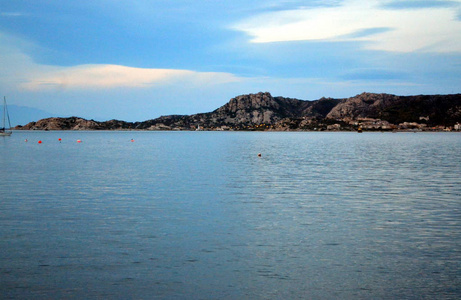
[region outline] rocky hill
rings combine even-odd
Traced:
[[[388,94],[382,94],[362,93],[362,94],[343,100],[330,111],[326,117],[332,119],[341,119],[348,118],[352,119],[365,118],[378,118],[396,124],[404,122],[418,122],[421,117],[429,117],[428,124],[433,125],[451,125],[460,121],[461,115],[461,94],[447,95],[429,95],[407,96],[399,96]]]
[[[461,94],[441,95],[400,96],[385,94],[363,93],[350,98],[341,99],[323,98],[318,100],[310,101],[280,97],[274,97],[269,93],[260,93],[237,96],[221,107],[211,112],[191,115],[171,115],[141,122],[127,122],[116,120],[101,122],[74,117],[68,118],[49,118],[30,123],[22,127],[18,125],[16,129],[39,130],[188,130],[201,129],[268,130],[302,130],[325,129],[332,124],[337,124],[344,129],[354,129],[351,124],[359,124],[355,120],[371,119],[382,120],[391,124],[397,124],[405,122],[424,122],[426,126],[452,126],[461,121]]]
[[[126,121],[113,120],[102,122],[91,120],[87,120],[82,118],[76,117],[71,117],[65,118],[53,117],[51,118],[42,119],[36,122],[31,122],[24,126],[18,126],[14,129],[33,130],[115,130],[132,129],[135,123],[125,122]]]

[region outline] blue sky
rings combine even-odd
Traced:
[[[189,114],[212,111],[237,95],[268,90],[272,95],[314,100],[324,97],[350,97],[365,91],[403,95],[461,93],[461,1],[391,1],[379,0],[275,1],[236,0],[232,1],[140,0],[92,0],[66,1],[0,0],[0,93],[6,96],[10,104],[32,107],[61,116],[74,115],[98,120],[119,119],[130,121],[141,121],[169,114]]]

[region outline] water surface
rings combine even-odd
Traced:
[[[460,299],[461,292],[461,133],[358,133],[283,132],[69,132],[15,131],[11,137],[0,138],[0,267],[1,293],[5,298],[26,299],[74,298],[149,299],[427,299]]]

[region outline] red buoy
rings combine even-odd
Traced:
[[[77,140],[77,143],[81,143],[81,140]]]
[[[40,140],[37,142],[40,144],[43,142]]]
[[[61,138],[57,139],[60,141],[61,141]]]

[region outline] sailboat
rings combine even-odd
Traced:
[[[9,136],[12,134],[10,120],[7,107],[6,101],[6,97],[4,97],[3,112],[3,125],[0,129],[0,136]],[[6,123],[7,120],[8,122],[8,129],[5,127]]]

